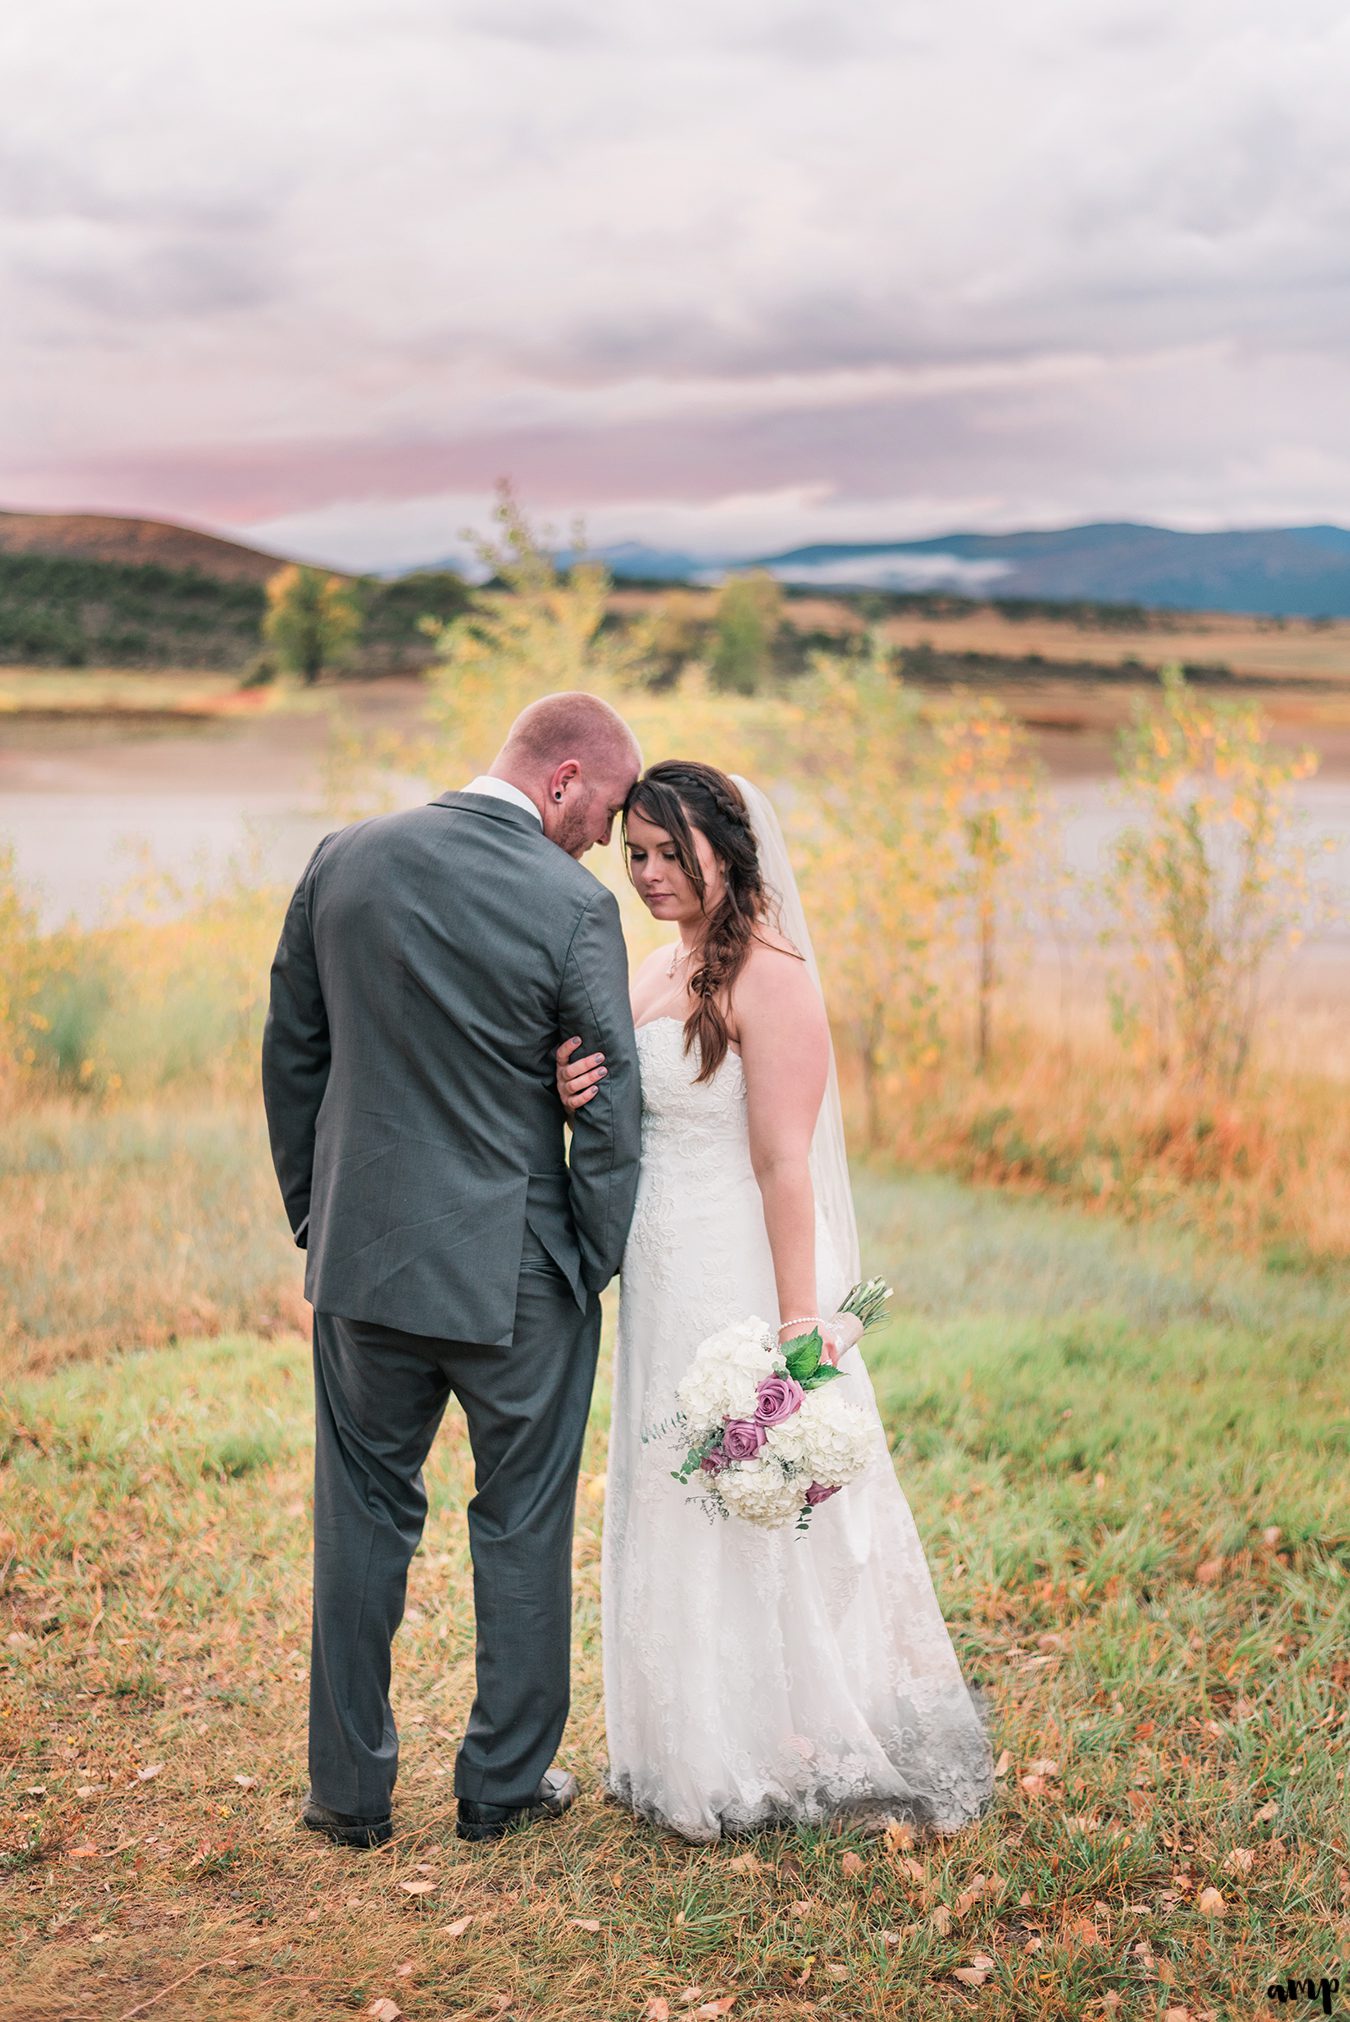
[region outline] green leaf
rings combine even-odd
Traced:
[[[804,1390],[809,1392],[839,1377],[843,1373],[832,1364],[822,1361],[809,1377],[799,1380]]]
[[[794,1343],[790,1351],[785,1352],[785,1361],[788,1372],[798,1383],[805,1385],[807,1380],[821,1364],[823,1341],[819,1330],[814,1330],[810,1334]]]

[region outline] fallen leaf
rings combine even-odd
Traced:
[[[801,1899],[789,1905],[789,1914],[796,1918],[804,1918],[813,1914],[817,1907],[814,1899]]]
[[[1062,1648],[1065,1640],[1064,1636],[1057,1632],[1048,1632],[1037,1636],[1037,1648],[1044,1652],[1050,1652]]]
[[[1104,2007],[1113,2012],[1122,2005],[1122,1997],[1113,1990],[1109,1990],[1100,1997],[1101,2003]]]
[[[962,1892],[957,1898],[953,1906],[953,1914],[959,1920],[964,1917],[980,1898],[978,1892],[972,1889]]]
[[[135,1781],[146,1782],[158,1776],[162,1771],[163,1764],[153,1764],[145,1767],[136,1772]]]
[[[26,1787],[24,1794],[31,1797],[41,1797],[46,1795],[46,1787],[39,1785]]]
[[[939,1905],[933,1912],[930,1919],[931,1926],[938,1936],[944,1936],[949,1933],[951,1924],[951,1913],[945,1906]]]
[[[708,2022],[729,2012],[734,2003],[736,1997],[733,1995],[704,2002],[697,2008],[696,2013],[699,2018],[708,2018]]]
[[[1059,1774],[1059,1765],[1057,1761],[1047,1758],[1040,1758],[1029,1764],[1030,1773],[1048,1778],[1054,1777]]]
[[[94,1844],[86,1842],[69,1850],[68,1857],[74,1859],[95,1858],[98,1854],[98,1849]]]
[[[420,1896],[429,1893],[435,1889],[437,1884],[434,1880],[426,1879],[402,1881],[397,1885],[402,1891],[413,1896]]]
[[[1197,1566],[1195,1577],[1198,1582],[1204,1584],[1213,1584],[1218,1582],[1224,1571],[1224,1560],[1220,1556],[1202,1562]]]
[[[400,2022],[402,2012],[394,2001],[386,1997],[379,1997],[370,2004],[365,2012],[375,2022]]]
[[[902,1944],[902,1935],[898,1932],[887,1930],[880,1933],[883,1946],[887,1949],[896,1949]]]
[[[446,1926],[441,1928],[441,1934],[456,1938],[463,1935],[473,1921],[473,1914],[469,1913],[456,1919]]]
[[[978,1987],[983,1985],[989,1976],[987,1971],[973,1967],[960,1967],[952,1970],[952,1976],[962,1983],[968,1985]]]
[[[669,2004],[664,1997],[654,1996],[649,2001],[643,2012],[643,2022],[669,2022],[670,2012]]]
[[[849,1969],[844,1964],[827,1964],[824,1969],[826,1976],[836,1981],[846,1981],[849,1977]]]
[[[690,1986],[681,1992],[678,1998],[682,2005],[688,2006],[700,2000],[703,1994],[702,1987]]]
[[[1281,1527],[1277,1525],[1272,1525],[1263,1528],[1262,1533],[1263,1542],[1269,1547],[1274,1547],[1278,1542],[1282,1534]]]
[[[1253,1815],[1258,1822],[1269,1822],[1277,1816],[1279,1806],[1275,1800],[1270,1800]]]
[[[1206,1916],[1222,1917],[1226,1914],[1227,1905],[1220,1891],[1210,1885],[1200,1892],[1196,1902],[1197,1909]]]
[[[1012,1763],[1013,1758],[1010,1751],[1006,1748],[1001,1751],[993,1772],[996,1779],[1000,1779],[1005,1776]]]
[[[860,1855],[855,1851],[850,1850],[844,1853],[841,1859],[840,1865],[842,1873],[851,1877],[863,1873],[864,1863]]]
[[[1025,1952],[1032,1953],[1043,1949],[1044,1939],[1038,1935],[1032,1935],[1025,1943],[1023,1948]]]
[[[754,1873],[760,1870],[763,1864],[752,1852],[746,1852],[735,1857],[728,1863],[731,1871],[741,1873]]]
[[[95,1794],[101,1788],[100,1784],[80,1786],[75,1792],[75,1796],[80,1799],[87,1798]]]
[[[911,1856],[897,1862],[898,1869],[915,1883],[922,1884],[925,1879],[925,1872],[921,1863]]]
[[[431,1874],[435,1872],[434,1865],[428,1862],[416,1863],[415,1872],[419,1874]]]
[[[600,1920],[591,1918],[581,1918],[573,1917],[568,1919],[569,1924],[578,1929],[597,1934],[601,1928]]]
[[[995,1961],[991,1956],[983,1954],[975,1954],[971,1961],[972,1968],[992,1972],[995,1968]]]
[[[1170,2006],[1164,2010],[1163,2022],[1192,2022],[1190,2011],[1184,2006]]]
[[[414,1970],[413,1962],[407,1961],[399,1965],[395,1970],[394,1978],[410,1978]]]
[[[885,1827],[884,1838],[887,1849],[892,1854],[908,1850],[914,1845],[915,1833],[913,1825],[891,1819]]]
[[[1239,1847],[1230,1850],[1222,1865],[1226,1872],[1237,1874],[1248,1874],[1252,1868],[1255,1856],[1253,1850]]]
[[[1036,1796],[1043,1794],[1047,1786],[1047,1780],[1044,1775],[1032,1773],[1021,1776],[1018,1780],[1021,1788],[1029,1795]]]
[[[233,1781],[241,1788],[246,1790],[256,1787],[258,1780],[255,1776],[239,1774],[234,1776]]]

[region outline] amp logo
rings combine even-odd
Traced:
[[[1290,1975],[1284,1983],[1274,1982],[1266,1989],[1267,1999],[1274,2003],[1320,2003],[1323,2013],[1329,2016],[1333,2014],[1332,1997],[1339,1992],[1340,1984],[1339,1978],[1322,1977],[1318,1980],[1311,1977],[1301,1978]]]

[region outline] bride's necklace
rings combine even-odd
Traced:
[[[668,978],[674,978],[679,964],[689,958],[695,950],[687,948],[681,943],[674,949],[666,971]]]

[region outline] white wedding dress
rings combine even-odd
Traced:
[[[909,1508],[897,1480],[861,1351],[852,1349],[841,1361],[851,1395],[875,1417],[875,1457],[863,1476],[815,1511],[808,1532],[761,1530],[737,1519],[712,1520],[671,1475],[671,1443],[658,1429],[674,1412],[676,1387],[700,1341],[723,1324],[754,1314],[777,1326],[775,1273],[750,1153],[743,1064],[730,1052],[709,1083],[696,1086],[697,1061],[683,1052],[683,1024],[672,1016],[638,1027],[644,1131],[637,1203],[622,1267],[603,1553],[604,1670],[610,1792],[637,1813],[696,1842],[779,1822],[809,1823],[844,1814],[871,1823],[888,1816],[951,1832],[978,1816],[992,1799],[992,1755],[982,1716],[961,1676]],[[817,1279],[822,1312],[832,1311],[849,1288],[822,1214],[817,1211]]]

